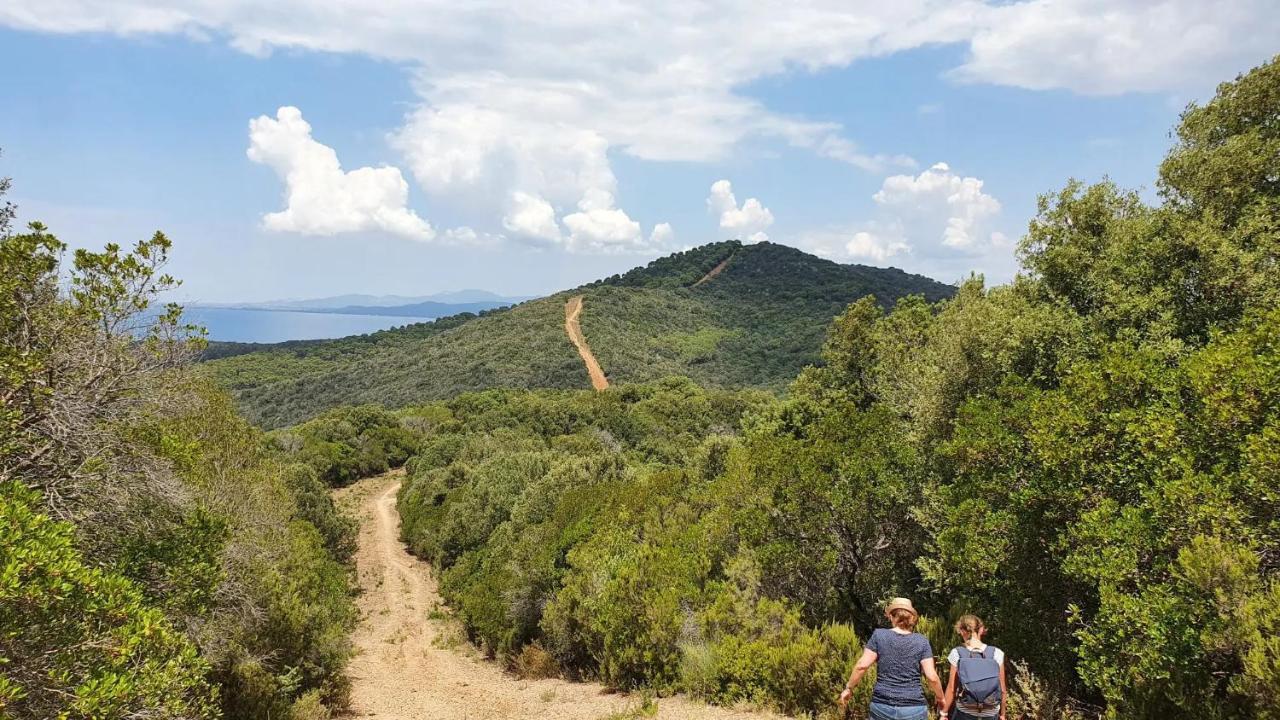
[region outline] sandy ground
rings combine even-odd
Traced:
[[[362,593],[359,599],[361,621],[353,636],[358,652],[349,669],[353,684],[351,716],[396,720],[503,720],[542,718],[553,720],[650,717],[639,711],[640,699],[607,692],[597,684],[549,680],[525,681],[505,673],[494,663],[482,659],[462,638],[456,621],[439,612],[429,615],[433,609],[444,610],[428,565],[408,554],[398,537],[399,518],[395,504],[403,473],[395,472],[359,482],[336,493],[338,502],[358,515],[362,524],[356,561]],[[656,717],[674,720],[767,720],[777,716],[713,707],[678,697],[658,699]]]
[[[570,299],[566,304],[565,329],[570,339],[577,349],[587,368],[593,388],[597,390],[603,390],[608,388],[609,384],[604,373],[588,345],[582,333],[579,320],[583,307],[583,297],[579,295]]]

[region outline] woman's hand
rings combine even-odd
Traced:
[[[849,687],[845,687],[839,698],[838,703],[842,708],[847,705],[852,698],[853,692]]]

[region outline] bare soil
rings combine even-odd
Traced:
[[[441,600],[429,565],[409,554],[400,541],[396,494],[404,474],[394,471],[336,491],[336,500],[360,518],[361,530],[356,558],[361,594],[359,601],[361,620],[353,636],[358,653],[349,670],[353,682],[351,716],[387,720],[523,720],[542,717],[551,720],[595,720],[649,717],[695,720],[765,720],[776,717],[757,712],[717,708],[680,697],[658,698],[656,716],[641,710],[640,698],[607,691],[599,684],[570,682],[556,679],[522,680],[503,671],[496,663],[483,659],[465,640],[457,620],[450,617]]]
[[[728,257],[719,263],[689,288],[696,288],[710,281],[724,271],[733,258],[732,254]]]
[[[576,347],[586,366],[594,390],[606,390],[609,386],[608,380],[583,336],[580,325],[580,317],[583,307],[583,297],[579,295],[572,297],[566,304],[565,313],[565,329],[571,341]]]

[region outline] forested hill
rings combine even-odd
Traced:
[[[452,396],[460,392],[490,388],[589,388],[588,376],[564,329],[564,305],[568,298],[581,293],[585,301],[581,320],[582,330],[611,382],[636,382],[683,374],[706,386],[780,388],[817,357],[827,325],[849,303],[871,294],[887,308],[906,295],[921,295],[932,302],[952,295],[953,287],[899,270],[839,264],[769,242],[749,246],[728,240],[658,259],[649,265],[578,288],[480,316],[462,315],[367,335],[330,341],[253,346],[217,346],[207,366],[219,383],[233,391],[247,417],[265,427],[287,426],[339,405],[374,402],[394,407]]]

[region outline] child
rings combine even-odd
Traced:
[[[950,676],[943,707],[953,709],[952,720],[968,720],[980,718],[1005,718],[1006,707],[1004,701],[1007,691],[1003,652],[999,649],[985,644],[982,639],[986,629],[981,619],[974,615],[963,615],[954,627],[965,643],[953,649],[948,656]]]

